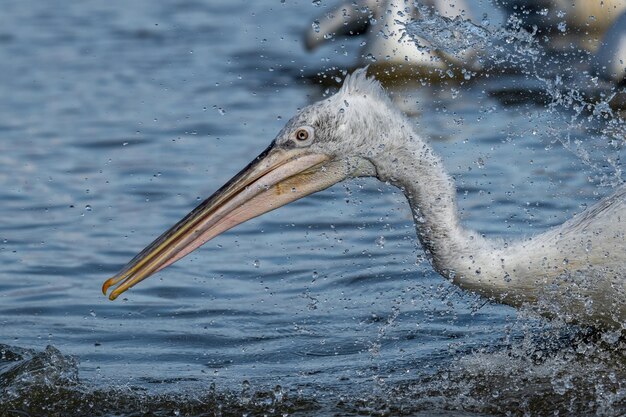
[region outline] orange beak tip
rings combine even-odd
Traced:
[[[102,287],[102,292],[106,297],[108,289],[114,284],[114,278],[111,278],[104,282],[104,283]]]

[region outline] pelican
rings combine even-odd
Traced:
[[[445,0],[425,0],[419,7],[413,0],[361,0],[357,1],[345,1],[332,10],[317,18],[305,34],[304,43],[307,50],[314,50],[333,37],[365,35],[359,61],[359,65],[386,66],[417,69],[424,73],[428,73],[434,70],[447,70],[450,66],[477,70],[479,66],[475,51],[469,48],[453,54],[432,47],[428,41],[418,36],[409,37],[404,35],[405,25],[420,16],[422,12],[428,10],[450,19],[458,18],[473,19],[474,15],[471,2],[460,0],[453,2]],[[417,49],[416,42],[422,47]]]
[[[540,234],[522,240],[508,241],[487,238],[462,226],[459,220],[454,182],[444,169],[442,162],[404,114],[395,107],[378,81],[366,75],[366,69],[359,69],[345,79],[341,89],[331,97],[303,108],[286,124],[266,150],[210,197],[147,247],[126,265],[122,271],[105,282],[102,289],[113,300],[133,286],[183,257],[214,237],[243,222],[349,178],[373,177],[402,189],[412,210],[418,238],[437,272],[461,288],[492,300],[516,307],[525,306],[547,317],[559,317],[567,322],[607,329],[621,329],[626,321],[626,187],[621,187],[613,194],[559,226]]]

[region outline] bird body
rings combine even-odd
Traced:
[[[523,294],[518,301],[536,304],[544,315],[561,317],[567,320],[601,327],[620,328],[626,321],[626,220],[626,187],[621,186],[614,194],[602,200],[563,224],[536,236],[520,242],[515,242],[501,251],[502,268],[512,281],[504,290],[504,294]],[[516,305],[517,301],[514,296],[509,304]]]
[[[338,94],[303,109],[287,123],[267,150],[217,192],[145,249],[118,274],[103,284],[104,294],[111,286],[119,284],[110,295],[112,299],[147,277],[181,258],[215,236],[242,222],[351,177],[372,176],[398,187],[404,192],[411,207],[418,237],[437,272],[460,287],[496,301],[517,307],[530,306],[540,314],[586,325],[615,329],[626,323],[626,220],[626,187],[621,187],[612,195],[559,226],[529,238],[511,242],[488,238],[461,225],[458,215],[454,182],[444,169],[440,159],[420,136],[409,119],[394,106],[379,83],[362,69],[347,77]]]

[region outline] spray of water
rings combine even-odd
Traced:
[[[397,22],[404,25],[405,35],[414,41],[418,49],[430,48],[448,57],[448,62],[458,62],[466,80],[473,78],[476,74],[466,68],[479,68],[479,72],[488,76],[492,74],[511,73],[521,76],[526,82],[526,86],[516,92],[522,95],[540,97],[546,104],[544,115],[534,122],[543,125],[543,135],[549,141],[558,141],[590,168],[590,180],[600,185],[613,187],[623,182],[619,154],[623,147],[626,134],[626,127],[618,109],[623,103],[623,88],[596,77],[592,69],[593,55],[574,45],[556,51],[549,47],[549,40],[538,36],[537,26],[528,29],[523,26],[523,21],[517,15],[511,15],[504,26],[492,28],[487,20],[480,25],[459,16],[453,19],[438,14],[429,8],[418,6],[420,12],[417,18],[409,23]],[[572,128],[569,132],[562,132],[563,121]],[[603,158],[592,158],[599,152],[605,153]],[[587,141],[579,138],[588,136],[594,138]],[[582,133],[572,136],[572,132]]]

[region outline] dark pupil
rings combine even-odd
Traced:
[[[297,133],[297,138],[300,140],[306,140],[308,137],[308,132],[307,132],[304,130],[299,130]]]

